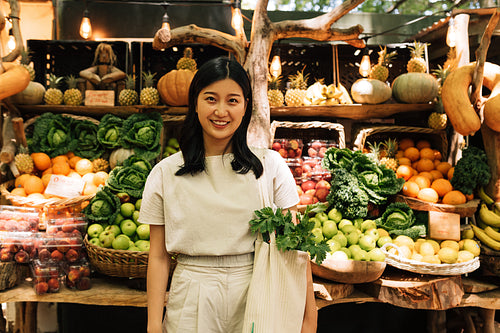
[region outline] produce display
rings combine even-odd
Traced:
[[[52,262],[42,262],[38,260],[34,260],[30,265],[34,290],[37,295],[42,295],[48,293],[54,293],[59,292],[62,281],[61,279],[62,277],[61,267],[58,263]]]
[[[64,285],[70,289],[83,290],[87,290],[91,288],[91,277],[90,279],[91,272],[89,264],[86,260],[82,260],[77,263],[66,264],[61,267],[65,275],[64,278]]]

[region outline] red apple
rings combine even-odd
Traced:
[[[310,180],[303,182],[301,185],[303,191],[306,192],[307,190],[314,189],[316,185],[316,182],[311,180]]]
[[[315,187],[316,190],[322,188],[330,189],[331,186],[330,183],[323,179],[318,181]]]
[[[320,141],[314,141],[311,143],[311,147],[316,150],[319,150],[320,148],[325,146],[325,143],[324,143]]]
[[[312,148],[308,148],[308,156],[311,157],[316,157],[318,154],[317,150],[315,150],[315,149],[311,147]]]
[[[328,188],[322,187],[317,189],[316,190],[316,196],[318,200],[322,202],[326,202],[327,201],[326,199],[330,191],[330,189]]]
[[[35,290],[38,295],[40,295],[45,294],[48,290],[48,284],[45,282],[40,282],[36,284],[35,285]]]
[[[60,286],[59,279],[55,278],[50,278],[47,283],[49,292],[58,292],[60,288]]]
[[[287,152],[284,148],[282,148],[278,151],[279,153],[283,158],[287,158],[288,157]]]
[[[313,197],[310,195],[305,193],[300,196],[300,202],[298,202],[302,205],[308,205],[313,203]]]
[[[316,194],[316,190],[314,189],[309,189],[307,190],[303,193],[310,195],[314,197]]]
[[[272,146],[272,149],[276,151],[279,151],[282,147],[280,143],[281,142],[274,142]]]
[[[300,185],[296,185],[298,196],[299,194],[299,197],[304,193]]]
[[[318,156],[321,158],[323,158],[327,149],[326,147],[321,147],[318,152]]]
[[[51,254],[51,260],[52,258],[55,262],[59,262],[63,260],[64,256],[60,251],[56,250],[54,250]]]

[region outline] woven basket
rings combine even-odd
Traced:
[[[387,247],[394,247],[398,253],[399,250],[397,246],[391,243],[387,243],[381,248],[386,256],[385,260],[387,264],[400,269],[416,273],[434,275],[459,275],[472,272],[479,268],[480,264],[479,257],[476,257],[472,260],[462,263],[448,264],[431,264],[405,258],[388,252]]]
[[[271,124],[271,137],[270,146],[271,146],[275,138],[293,138],[302,139],[303,143],[316,139],[325,139],[337,141],[339,148],[345,148],[345,134],[343,125],[337,123],[321,122],[317,121],[305,122],[274,121]]]
[[[368,141],[382,141],[388,138],[395,138],[399,140],[405,137],[409,137],[417,141],[420,139],[428,140],[433,148],[437,149],[441,152],[443,160],[446,160],[448,149],[448,140],[445,131],[428,128],[397,126],[378,126],[380,127],[365,128],[360,130],[357,134],[353,145],[355,150],[362,150]]]

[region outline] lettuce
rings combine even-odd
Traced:
[[[38,117],[34,122],[32,131],[27,131],[27,138],[29,150],[32,152],[43,152],[52,157],[65,154],[70,151],[74,151],[77,146],[78,142],[71,134],[71,130],[74,119],[70,117],[58,114],[54,114],[47,112]]]
[[[152,112],[150,113],[139,113],[131,115],[123,122],[123,141],[122,146],[126,148],[133,148],[135,155],[142,157],[149,161],[153,160],[159,156],[161,149],[160,138],[163,126],[163,122],[160,113],[156,112]]]
[[[121,146],[121,139],[122,133],[123,119],[120,118],[112,114],[105,114],[102,118],[99,124],[97,132],[97,139],[101,145],[108,149],[113,149]]]

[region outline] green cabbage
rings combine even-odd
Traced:
[[[121,146],[121,133],[124,120],[112,114],[105,114],[102,118],[99,124],[97,134],[97,139],[101,145],[108,149],[113,149]]]
[[[147,177],[151,169],[151,164],[145,159],[135,155],[132,155],[124,161],[122,166],[117,166],[111,171],[105,184],[112,190],[116,192],[123,192],[134,198],[141,198]]]
[[[71,130],[74,119],[70,117],[48,112],[43,114],[34,121],[32,130],[26,132],[30,152],[43,152],[52,157],[65,154],[70,151],[74,151],[78,144],[77,140],[71,135]]]
[[[116,217],[119,212],[121,204],[119,198],[110,191],[106,186],[101,188],[91,200],[89,204],[85,207],[84,211],[83,211],[87,218],[93,221],[98,222],[110,222],[114,221]]]
[[[73,124],[72,134],[74,135],[74,139],[77,141],[77,145],[74,151],[75,155],[84,158],[90,159],[94,159],[98,158],[103,154],[104,150],[100,144],[97,139],[97,134],[98,126],[90,121],[86,120],[75,120]]]
[[[161,148],[160,138],[163,126],[163,122],[160,113],[156,112],[152,112],[150,113],[138,113],[130,116],[123,122],[123,141],[122,146],[126,148],[133,148],[135,155],[140,156],[149,161],[153,160],[159,156]]]

